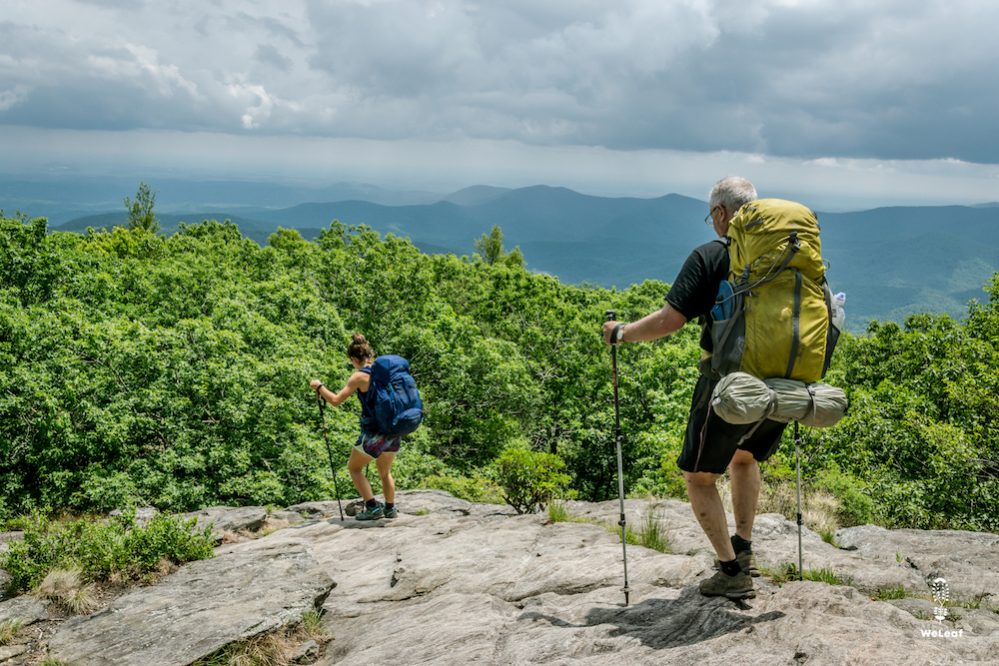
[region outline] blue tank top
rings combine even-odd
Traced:
[[[361,430],[367,432],[374,432],[375,417],[369,401],[369,396],[373,395],[370,390],[370,382],[369,384],[369,391],[362,393],[359,389],[356,394],[361,405],[360,426]],[[370,377],[371,373],[371,366],[366,366],[358,370],[364,373]]]

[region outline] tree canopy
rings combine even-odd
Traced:
[[[235,224],[212,221],[187,226],[166,238],[139,226],[82,234],[48,232],[44,220],[0,219],[0,513],[7,515],[42,505],[94,511],[141,503],[181,511],[212,504],[285,504],[331,496],[332,486],[309,377],[320,377],[330,386],[346,380],[345,351],[350,331],[363,331],[378,352],[409,357],[426,405],[426,424],[407,441],[397,466],[400,485],[413,487],[429,476],[474,477],[512,447],[558,455],[571,488],[583,499],[602,500],[616,496],[610,356],[599,335],[605,309],[614,309],[626,320],[661,307],[668,286],[652,280],[621,291],[569,285],[525,269],[522,262],[425,255],[404,239],[334,222],[311,242],[294,231],[278,230],[263,248],[242,236]],[[972,306],[964,323],[945,316],[913,315],[905,326],[873,324],[867,336],[844,336],[828,380],[848,390],[852,410],[837,428],[805,432],[806,476],[872,499],[866,518],[891,525],[996,529],[999,504],[999,278],[988,287],[988,302]],[[622,347],[619,354],[626,481],[628,492],[683,496],[683,482],[675,466],[696,374],[698,329],[692,324],[664,341]],[[357,432],[357,405],[327,411],[331,438],[342,464]],[[781,474],[794,450],[786,444],[765,473]]]

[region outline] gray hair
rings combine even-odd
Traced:
[[[742,177],[736,176],[729,176],[718,181],[713,187],[709,196],[709,208],[713,210],[714,206],[722,205],[732,214],[739,210],[743,205],[757,199],[757,194],[756,190],[750,181]]]

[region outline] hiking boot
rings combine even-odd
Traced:
[[[744,550],[736,553],[736,559],[740,566],[743,572],[753,577],[759,577],[760,573],[755,561],[752,551],[748,550]],[[720,571],[720,562],[715,560],[714,568]]]
[[[718,571],[710,578],[703,580],[699,583],[699,592],[705,596],[723,596],[730,599],[736,599],[755,598],[755,593],[751,576],[742,570],[734,576],[730,576],[722,571]]]
[[[736,558],[742,571],[753,577],[760,577],[760,572],[756,565],[755,558],[751,550],[745,550],[736,553]]]
[[[381,519],[384,515],[384,509],[382,504],[378,503],[374,507],[365,509],[356,513],[355,520],[362,521],[367,521]]]
[[[394,506],[390,508],[385,508],[383,514],[385,518],[389,519],[393,519],[397,517],[398,511],[397,507]]]

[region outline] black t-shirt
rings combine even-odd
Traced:
[[[714,304],[720,283],[728,277],[729,267],[728,247],[723,243],[715,240],[697,247],[689,255],[673,283],[666,297],[668,303],[686,317],[688,321],[699,318],[702,329],[700,346],[707,351],[712,351],[712,345],[707,325],[710,311]]]

